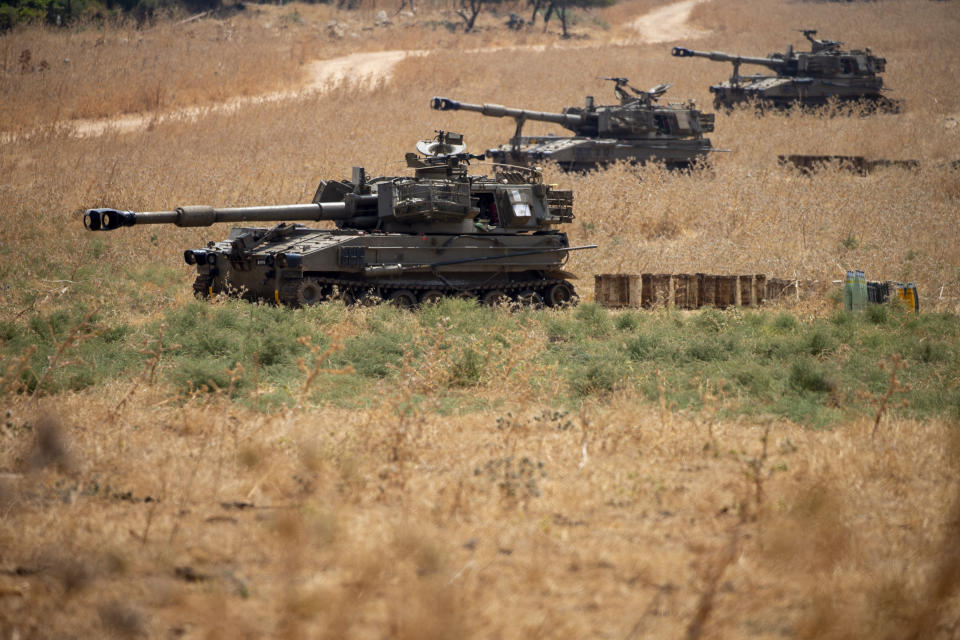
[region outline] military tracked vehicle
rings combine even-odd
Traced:
[[[443,111],[465,110],[477,112],[490,117],[510,117],[516,120],[515,133],[508,144],[487,150],[486,154],[496,162],[528,166],[534,166],[547,160],[556,162],[566,170],[591,170],[616,161],[644,162],[662,162],[669,168],[688,168],[714,150],[709,139],[702,135],[714,130],[714,114],[700,112],[692,101],[682,104],[658,105],[657,101],[671,85],[662,84],[647,91],[637,90],[630,86],[627,78],[602,78],[614,82],[619,105],[595,105],[593,96],[588,96],[584,107],[566,107],[559,113],[510,108],[495,104],[470,104],[442,97],[433,97],[431,107]],[[573,136],[522,136],[522,128],[527,120],[555,123],[573,132]]]
[[[762,107],[788,108],[794,105],[805,107],[818,107],[828,104],[831,100],[841,102],[860,102],[869,109],[895,113],[902,110],[903,103],[882,94],[890,89],[884,87],[880,74],[885,71],[886,60],[871,53],[870,49],[847,51],[841,50],[842,42],[815,38],[816,30],[799,30],[812,43],[810,52],[795,52],[791,44],[784,53],[773,53],[766,57],[751,57],[715,52],[704,52],[676,46],[672,50],[672,55],[678,57],[702,57],[715,61],[733,63],[733,74],[728,81],[710,87],[716,109],[729,109],[742,104],[755,103]],[[765,66],[776,74],[740,75],[741,64]]]
[[[492,177],[468,175],[468,164],[482,156],[467,154],[462,135],[440,131],[435,139],[418,142],[419,154],[409,153],[405,157],[415,176],[367,178],[364,168],[355,167],[350,180],[321,182],[311,203],[229,208],[182,206],[171,211],[137,212],[101,208],[86,210],[83,224],[93,232],[146,224],[169,224],[185,227],[259,221],[280,221],[275,227],[234,227],[227,239],[185,251],[184,261],[198,269],[193,291],[200,297],[221,293],[292,306],[312,305],[335,297],[347,303],[387,300],[408,308],[449,296],[469,296],[490,304],[513,301],[521,304],[561,306],[577,301],[570,274],[562,269],[571,251],[597,246],[571,247],[566,235],[554,227],[573,221],[572,193],[544,183],[538,170],[494,165]],[[309,228],[293,220],[334,221],[336,229]]]

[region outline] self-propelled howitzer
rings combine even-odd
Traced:
[[[702,134],[713,131],[715,115],[700,112],[693,103],[661,105],[655,103],[671,85],[660,85],[648,91],[637,90],[630,86],[626,78],[603,78],[615,82],[615,92],[620,101],[619,105],[595,105],[593,97],[588,96],[584,107],[566,107],[560,112],[547,112],[505,107],[497,104],[472,104],[441,97],[432,98],[431,108],[444,111],[473,111],[489,117],[506,117],[515,119],[517,129],[508,144],[487,150],[486,154],[497,162],[531,166],[550,160],[569,170],[590,170],[617,161],[639,162],[658,161],[672,168],[687,168],[713,150],[710,141]],[[557,124],[572,132],[573,136],[522,136],[522,128],[526,121],[539,121]]]
[[[335,296],[346,302],[388,300],[407,308],[445,296],[474,297],[486,303],[513,302],[561,306],[576,301],[570,274],[563,269],[570,251],[596,246],[570,247],[567,237],[554,226],[573,221],[572,193],[544,183],[539,171],[495,165],[493,177],[468,175],[468,162],[482,157],[466,153],[460,134],[440,132],[436,139],[418,142],[420,154],[406,154],[415,176],[367,178],[364,168],[354,168],[351,180],[321,182],[312,203],[230,208],[187,206],[161,212],[138,212],[91,208],[84,213],[84,226],[94,232],[148,224],[170,224],[182,227],[204,227],[212,224],[275,221],[281,223],[271,227],[233,227],[228,239],[184,252],[184,261],[198,269],[193,291],[200,297],[222,293],[294,306],[311,305]],[[335,229],[314,229],[291,221],[333,221]]]
[[[673,47],[672,55],[678,57],[701,57],[716,61],[733,63],[733,73],[728,82],[710,86],[715,108],[729,109],[739,104],[754,102],[761,106],[784,108],[796,105],[807,107],[823,106],[832,100],[840,102],[861,102],[870,108],[897,113],[902,107],[902,103],[884,96],[882,92],[887,91],[879,74],[885,71],[886,60],[871,53],[870,49],[847,51],[841,49],[842,42],[815,38],[817,30],[805,29],[801,31],[811,44],[810,52],[795,52],[791,44],[784,53],[773,53],[766,57],[750,57],[717,52],[698,51],[682,47]],[[740,75],[740,65],[765,66],[776,75]]]

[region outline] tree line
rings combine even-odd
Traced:
[[[219,9],[222,5],[222,0],[0,0],[0,32],[10,29],[17,24],[28,22],[43,22],[47,24],[66,27],[80,18],[91,19],[106,19],[110,17],[126,17],[134,19],[139,25],[148,22],[165,12],[178,12],[195,13]]]
[[[192,14],[215,11],[224,8],[223,0],[0,0],[0,32],[10,29],[18,23],[29,22],[44,22],[51,25],[67,26],[79,18],[105,19],[112,16],[132,17],[139,24],[151,21],[162,14],[178,12]],[[551,19],[555,17],[561,22],[562,37],[569,37],[568,26],[572,10],[610,6],[617,0],[527,0],[526,8],[531,11],[528,19],[512,14],[510,28],[533,28],[539,19],[545,30]],[[464,32],[470,32],[475,29],[477,19],[484,10],[507,3],[514,3],[516,0],[451,0],[456,14],[462,19]],[[335,3],[338,8],[349,10],[361,8],[361,0],[305,0],[306,2]],[[406,8],[416,13],[415,0],[402,0],[398,12]],[[243,2],[233,5],[242,9]],[[278,0],[282,4],[288,0]]]
[[[545,30],[551,18],[555,16],[560,20],[563,38],[569,37],[568,27],[571,9],[586,9],[604,7],[613,5],[616,0],[528,0],[526,8],[531,9],[530,18],[525,21],[521,19],[511,21],[511,27],[516,28],[532,27],[536,25],[538,15],[542,15],[542,23]],[[474,30],[476,19],[485,7],[502,4],[505,0],[458,0],[459,6],[456,12],[463,20],[465,33]]]

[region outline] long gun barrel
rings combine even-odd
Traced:
[[[457,110],[474,111],[490,117],[509,117],[521,120],[545,121],[561,125],[571,130],[575,130],[586,123],[586,115],[546,112],[510,108],[495,104],[484,104],[480,105],[461,102],[443,97],[434,97],[431,101],[431,107],[436,110],[448,111]]]
[[[701,57],[709,59],[713,61],[730,62],[737,66],[741,64],[749,64],[765,66],[774,70],[781,69],[785,64],[785,60],[777,58],[755,57],[733,55],[720,52],[706,52],[694,50],[682,47],[674,47],[671,52],[674,57]]]
[[[172,224],[182,227],[199,227],[210,226],[216,223],[231,223],[253,221],[326,220],[344,220],[353,217],[358,204],[375,205],[377,196],[359,196],[351,199],[360,201],[333,202],[228,208],[215,208],[207,206],[189,206],[179,207],[172,211],[144,212],[125,211],[107,208],[89,209],[84,212],[84,226],[92,231],[109,231],[122,227],[146,224]]]

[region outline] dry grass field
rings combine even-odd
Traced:
[[[0,37],[0,288],[0,398],[0,638],[139,637],[202,638],[960,638],[960,173],[948,165],[960,157],[960,18],[955,3],[918,0],[843,3],[748,0],[696,4],[690,25],[708,33],[693,42],[645,44],[629,23],[666,2],[637,0],[580,17],[572,39],[504,28],[506,7],[467,36],[442,26],[457,19],[441,6],[374,28],[375,3],[350,14],[322,5],[255,6],[218,20],[165,21],[140,31],[120,24],[55,31],[30,27]],[[672,44],[758,55],[800,44],[804,26],[887,57],[886,82],[908,106],[900,115],[718,114],[712,166],[686,174],[626,165],[578,176],[545,167],[549,179],[577,193],[570,241],[601,246],[570,258],[585,304],[576,310],[511,312],[454,302],[413,314],[386,308],[289,310],[227,301],[195,302],[181,251],[227,234],[226,229],[135,228],[97,236],[83,231],[79,213],[94,205],[154,211],[184,204],[240,205],[308,201],[321,178],[345,178],[356,164],[377,175],[404,173],[403,154],[438,128],[464,132],[473,152],[506,141],[513,122],[428,109],[432,95],[547,110],[613,96],[597,75],[628,76],[637,87],[673,81],[668,97],[710,104],[709,84],[727,78],[730,65],[669,57]],[[607,272],[757,273],[830,282],[855,266],[872,278],[914,281],[920,290],[921,319],[892,310],[852,319],[829,297],[768,310],[608,312],[592,304],[592,275]],[[348,84],[224,111],[222,101],[308,87],[309,62],[364,51],[435,50],[400,62],[373,88]],[[919,171],[888,169],[863,177],[835,170],[807,177],[776,165],[785,153],[848,154],[921,161]],[[71,120],[147,113],[142,129],[77,137]],[[329,21],[345,24],[343,38],[330,37]]]

